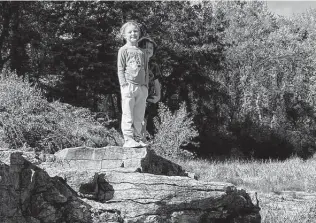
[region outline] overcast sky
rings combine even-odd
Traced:
[[[296,13],[300,13],[305,11],[307,9],[312,8],[316,9],[316,1],[274,1],[268,0],[267,3],[267,4],[269,8],[273,13],[289,17]]]

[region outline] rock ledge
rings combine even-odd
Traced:
[[[49,223],[53,222],[70,223],[94,223],[98,222],[137,223],[215,223],[219,222],[236,223],[259,223],[261,220],[259,212],[260,208],[253,204],[248,194],[243,190],[239,190],[231,184],[218,182],[207,182],[199,181],[183,176],[168,176],[146,173],[122,171],[123,167],[111,169],[102,169],[98,171],[92,169],[64,168],[63,163],[59,161],[41,164],[40,167],[33,164],[26,159],[21,152],[10,153],[10,164],[2,162],[1,155],[0,150],[0,222],[7,223]],[[146,165],[141,167],[146,170]]]
[[[152,150],[147,148],[124,148],[116,146],[110,146],[101,148],[80,147],[63,149],[55,154],[56,159],[65,163],[65,167],[88,170],[101,171],[119,170],[124,171],[149,173],[153,174],[171,176],[187,176],[188,174],[182,168],[182,167],[159,156]]]

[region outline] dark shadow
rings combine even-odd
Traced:
[[[141,160],[142,172],[147,173],[159,175],[172,176],[186,176],[188,175],[185,171],[181,166],[166,159],[156,154],[154,150],[152,149],[147,149],[148,153],[146,157],[146,158]]]
[[[211,197],[210,198],[191,200],[190,202],[186,202],[173,204],[169,204],[168,205],[166,201],[158,203],[159,207],[156,213],[161,216],[170,216],[175,212],[179,212],[188,210],[189,216],[192,218],[193,214],[192,212],[196,211],[195,215],[200,215],[198,216],[194,216],[198,221],[195,222],[204,223],[223,223],[246,222],[261,222],[261,217],[259,212],[260,208],[252,203],[250,198],[248,194],[244,191],[230,191],[223,196],[215,198]],[[185,217],[185,212],[181,214]],[[168,199],[173,199],[171,197],[167,198]]]
[[[100,202],[104,202],[110,200],[114,197],[114,190],[113,186],[108,183],[105,178],[105,174],[101,174],[95,173],[94,177],[92,181],[88,183],[82,184],[79,189],[80,195],[87,198],[95,200]]]
[[[237,122],[231,123],[227,128],[227,132],[212,131],[202,133],[199,138],[200,142],[200,146],[196,151],[198,157],[207,158],[221,157],[224,159],[234,157],[233,151],[237,152],[241,159],[273,159],[284,160],[294,155],[296,155],[304,159],[311,157],[316,149],[314,142],[315,135],[316,134],[309,130],[288,131],[281,128],[273,129],[267,126],[259,125],[249,119],[243,122]]]

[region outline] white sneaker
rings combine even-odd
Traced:
[[[146,142],[141,141],[137,142],[142,146],[140,147],[147,147],[149,145],[145,143]]]
[[[129,140],[125,142],[123,146],[125,148],[135,148],[142,147],[142,145],[134,140]]]

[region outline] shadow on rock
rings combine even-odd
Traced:
[[[92,181],[81,185],[79,189],[80,196],[98,201],[103,202],[110,200],[114,197],[114,190],[113,186],[109,184],[110,183],[105,180],[105,174],[101,174],[95,173],[95,174]]]

